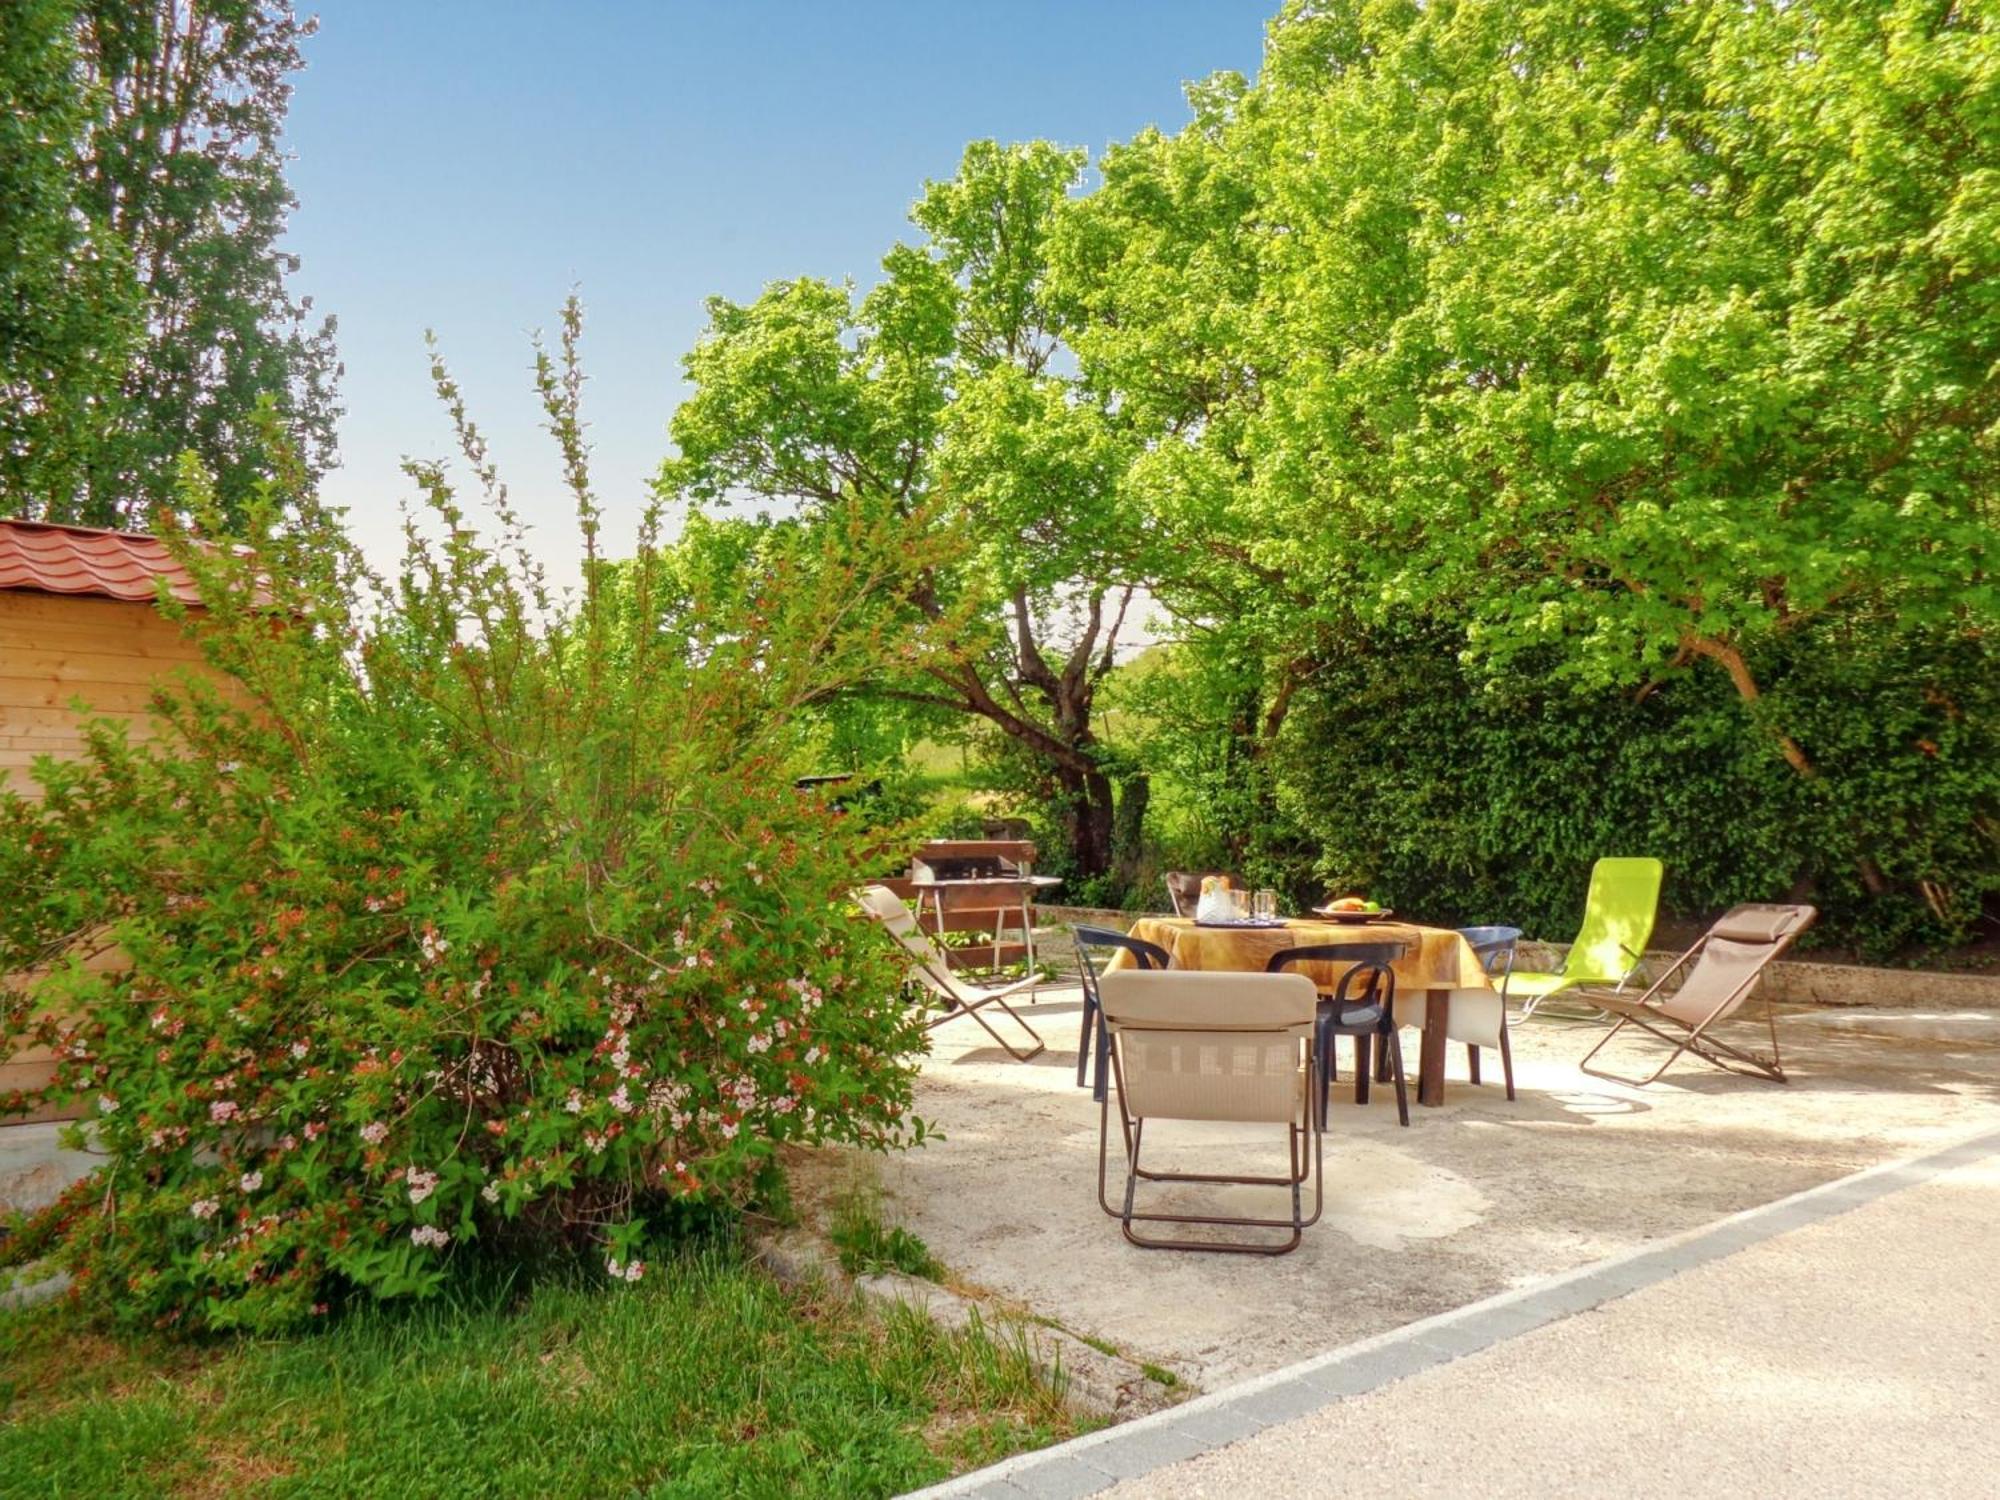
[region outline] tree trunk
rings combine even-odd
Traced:
[[[1091,879],[1106,875],[1112,867],[1116,811],[1112,782],[1102,771],[1094,770],[1080,774],[1064,769],[1058,778],[1063,790],[1061,821],[1078,878]]]
[[[1111,872],[1120,886],[1128,890],[1138,882],[1143,853],[1143,833],[1145,817],[1150,798],[1150,780],[1144,773],[1134,772],[1120,783],[1113,829]]]

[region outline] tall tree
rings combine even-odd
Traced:
[[[1127,154],[1126,223],[1165,225],[1103,257],[1107,309],[1168,307],[1146,336],[1079,340],[1094,379],[1158,407],[1160,517],[1185,516],[1188,533],[1242,536],[1246,562],[1310,597],[1293,634],[1420,615],[1457,624],[1475,659],[1547,663],[1580,686],[1644,688],[1668,673],[1713,670],[1740,696],[1744,731],[1803,779],[1820,775],[1814,748],[1765,693],[1758,664],[1830,616],[1888,629],[1989,630],[2000,609],[1992,566],[2000,477],[2000,45],[1990,8],[1933,0],[1803,0],[1793,4],[1668,0],[1536,5],[1314,3],[1285,7],[1255,87],[1212,90],[1212,106],[1178,141]],[[1248,201],[1202,217],[1145,213],[1197,184],[1205,167]],[[1207,293],[1199,313],[1162,291],[1179,285]],[[1149,393],[1166,370],[1183,409]],[[1207,264],[1244,269],[1241,277],[1188,277]]]
[[[24,78],[37,88],[13,110],[33,124],[8,136],[7,179],[34,181],[37,232],[9,239],[5,406],[0,411],[0,502],[16,514],[102,525],[137,524],[174,496],[176,456],[192,449],[215,477],[225,512],[233,514],[274,467],[258,408],[274,407],[281,430],[315,476],[333,455],[337,368],[331,319],[313,323],[309,299],[293,299],[286,280],[298,263],[277,246],[294,200],[285,182],[279,137],[302,41],[314,28],[280,0],[31,0],[10,10],[4,46],[10,91]],[[51,302],[27,300],[38,285],[66,292]]]
[[[128,252],[100,215],[91,215],[79,190],[78,146],[89,126],[86,92],[80,85],[72,0],[21,0],[0,15],[0,215],[0,497],[9,509],[37,512],[41,497],[74,495],[84,490],[96,434],[116,409],[125,370],[137,345],[142,319]]]
[[[1044,774],[1078,875],[1098,877],[1112,868],[1118,769],[1099,736],[1094,709],[1138,589],[1140,532],[1124,479],[1135,451],[1123,423],[1064,370],[1068,324],[1048,285],[1048,240],[1083,169],[1083,154],[1040,143],[1005,147],[975,142],[954,179],[930,184],[911,214],[925,241],[889,251],[882,281],[865,296],[812,279],[776,284],[748,306],[713,300],[708,330],[685,364],[695,392],[672,422],[678,456],[664,467],[662,484],[698,503],[747,499],[811,514],[850,497],[888,508],[908,524],[958,538],[954,561],[927,570],[910,627],[926,644],[875,690],[985,721]]]

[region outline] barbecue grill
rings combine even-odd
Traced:
[[[1038,876],[1031,871],[1036,847],[1027,840],[938,840],[923,845],[912,859],[909,875],[917,918],[934,932],[984,930],[992,933],[992,964],[999,968],[1007,948],[1016,946],[1031,969],[1035,963],[1032,906],[1036,891],[1062,883],[1058,877]],[[1019,926],[1018,945],[1004,942],[1010,920]]]

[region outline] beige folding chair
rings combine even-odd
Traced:
[[[968,985],[952,972],[943,950],[920,926],[907,904],[886,886],[874,885],[855,891],[855,898],[869,915],[880,922],[911,957],[911,978],[945,1004],[944,1012],[925,1021],[926,1029],[933,1029],[961,1016],[971,1016],[1014,1060],[1026,1062],[1046,1050],[1044,1042],[1024,1018],[1007,1003],[1008,999],[1034,987],[1040,980],[1035,974],[1009,985],[988,987]],[[989,1005],[1004,1011],[1032,1041],[1034,1046],[1024,1051],[1009,1043],[980,1012]]]
[[[1298,1247],[1304,1229],[1319,1220],[1323,1202],[1323,1160],[1314,1104],[1319,1096],[1313,1034],[1318,998],[1312,979],[1299,973],[1259,974],[1123,969],[1107,971],[1098,979],[1103,1021],[1111,1043],[1111,1058],[1127,1166],[1122,1202],[1115,1208],[1108,1197],[1109,1092],[1101,1108],[1099,1198],[1103,1211],[1120,1221],[1126,1239],[1139,1247],[1276,1255]],[[1290,1165],[1285,1176],[1243,1176],[1153,1171],[1140,1166],[1145,1125],[1155,1119],[1284,1124]],[[1135,1204],[1140,1181],[1289,1187],[1292,1211],[1288,1218],[1141,1212]],[[1193,1224],[1288,1231],[1288,1239],[1272,1243],[1159,1238],[1136,1232],[1137,1223]],[[1303,1213],[1302,1186],[1309,1176],[1313,1183],[1313,1212]]]
[[[1774,1008],[1764,1000],[1771,1049],[1768,1057],[1733,1046],[1709,1034],[1709,1028],[1731,1017],[1746,1001],[1764,970],[1817,916],[1810,905],[1744,904],[1729,911],[1637,1000],[1595,995],[1594,1002],[1620,1016],[1619,1021],[1581,1061],[1583,1071],[1618,1082],[1642,1086],[1658,1079],[1683,1052],[1690,1052],[1723,1069],[1786,1082],[1779,1055]],[[1667,1058],[1645,1079],[1628,1078],[1591,1065],[1591,1059],[1628,1025],[1633,1025],[1674,1046]],[[1694,965],[1676,990],[1667,991],[1667,984],[1693,960]]]
[[[1195,872],[1170,871],[1165,874],[1164,881],[1173,911],[1176,917],[1191,918],[1196,914],[1203,881],[1210,876],[1219,876],[1233,886],[1240,884],[1233,875],[1221,871]]]

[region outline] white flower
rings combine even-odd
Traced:
[[[624,1264],[613,1258],[608,1258],[606,1264],[609,1275],[614,1279],[619,1279],[629,1282],[638,1282],[644,1274],[644,1263],[637,1259]]]
[[[308,1043],[303,1040],[292,1042],[290,1049],[290,1055],[295,1059],[302,1059],[307,1056],[310,1049]]]
[[[580,1114],[583,1107],[582,1095],[579,1090],[571,1089],[565,1101],[564,1110],[572,1114]]]
[[[419,1247],[435,1246],[440,1248],[450,1242],[451,1236],[449,1232],[435,1226],[422,1225],[411,1228],[410,1237],[413,1244]]]
[[[264,1179],[261,1170],[254,1170],[242,1175],[239,1179],[239,1186],[242,1192],[249,1193],[254,1192],[261,1188]]]
[[[630,1113],[634,1106],[628,1094],[626,1085],[621,1083],[610,1096],[609,1101],[614,1109],[621,1114]]]
[[[234,1101],[220,1100],[211,1103],[209,1110],[212,1123],[226,1123],[239,1113],[239,1106]]]
[[[422,1203],[435,1189],[439,1180],[438,1174],[413,1167],[409,1171],[406,1178],[410,1200],[413,1205]]]
[[[498,1182],[490,1182],[481,1189],[481,1197],[489,1204],[497,1204],[500,1195]]]
[[[387,1135],[387,1125],[376,1120],[361,1127],[359,1134],[366,1143],[372,1145],[379,1144]]]
[[[119,1108],[119,1102],[116,1098],[108,1095],[100,1095],[97,1102],[100,1113],[109,1115]]]
[[[220,1208],[219,1201],[212,1199],[200,1199],[191,1204],[190,1209],[191,1214],[198,1219],[205,1220],[211,1218]]]

